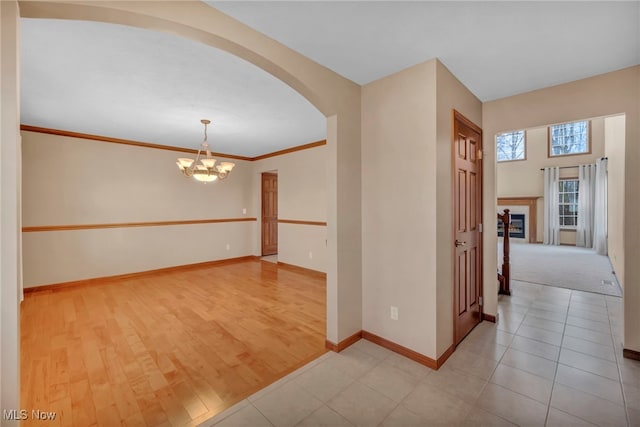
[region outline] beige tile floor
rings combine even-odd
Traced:
[[[544,426],[640,426],[640,362],[622,358],[622,302],[620,298],[525,283],[514,281],[512,297],[500,297],[498,324],[483,322],[464,340],[443,367],[435,371],[362,339],[339,354],[329,353],[248,398],[202,425],[209,426],[427,426],[431,425],[454,426]]]

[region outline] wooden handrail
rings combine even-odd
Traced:
[[[510,248],[509,244],[510,218],[510,209],[505,209],[503,214],[497,213],[497,219],[502,221],[503,225],[503,262],[501,271],[498,275],[498,280],[500,285],[498,294],[510,295]]]

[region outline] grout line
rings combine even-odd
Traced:
[[[551,407],[551,403],[556,383],[556,379],[560,362],[560,358],[562,351],[562,344],[564,340],[565,333],[567,325],[568,313],[569,310],[566,311],[564,322],[564,326],[560,342],[560,347],[559,345],[560,350],[558,354],[558,360],[556,364],[554,375],[552,382],[552,387],[547,407],[547,413],[545,417],[545,425],[547,424]],[[572,290],[570,294],[569,301],[571,301],[573,294]]]
[[[553,409],[559,412],[561,412],[571,417],[576,418],[584,422],[589,425],[596,426],[593,422],[576,415],[570,413],[560,409],[554,407]],[[566,386],[564,386],[570,388],[572,387]],[[579,391],[581,390],[573,389]]]
[[[224,410],[204,421],[200,425],[203,427],[211,427],[216,425],[220,423],[224,420],[232,416],[248,406],[250,403],[246,398],[241,401]],[[216,423],[208,424],[204,424],[210,422],[215,418],[226,412],[228,412],[230,413],[227,414],[214,422]],[[229,411],[230,409],[240,405],[243,401],[247,403],[238,408],[230,412]]]
[[[558,364],[583,372],[611,381],[617,381],[615,380],[610,378],[596,373],[579,368],[575,366],[569,365],[565,363],[558,361]],[[580,352],[576,352],[582,354],[589,356],[591,356],[589,354]],[[575,352],[577,351],[575,351],[570,349],[565,349],[567,350]],[[615,362],[608,361],[610,362],[608,363],[615,363]],[[606,361],[603,359],[599,359],[604,361]],[[616,367],[617,367],[617,363],[616,362]]]
[[[377,362],[373,367],[362,374],[356,379],[354,379],[354,382],[357,382],[362,385],[379,394],[392,401],[396,404],[382,420],[379,424],[382,425],[387,418],[392,414],[411,393],[413,393],[418,386],[422,381],[421,379],[415,384],[409,393],[397,402],[367,384],[360,381],[361,379],[374,369],[382,364],[394,354],[398,353],[391,352],[384,357],[377,361]],[[398,367],[392,365],[388,365],[401,371],[409,375],[411,374]],[[359,350],[356,348],[353,350],[357,350],[371,357],[375,357],[367,352]],[[419,416],[419,414],[416,414],[412,411],[405,407],[404,409]],[[379,345],[374,343],[374,345],[379,346]],[[404,356],[398,354],[399,356],[404,357]],[[346,420],[350,423],[352,421]],[[428,375],[432,374],[430,372]],[[347,418],[343,416],[345,419]]]
[[[531,308],[531,304],[530,303],[525,314],[524,315],[523,319],[513,333],[505,331],[503,331],[513,336],[502,355],[495,366],[482,388],[481,391],[476,398],[473,406],[475,407],[481,395],[482,395],[489,384],[492,384],[498,387],[500,387],[511,392],[522,396],[535,402],[542,403],[530,397],[508,388],[504,387],[499,384],[491,382],[491,379],[502,362],[505,354],[511,349],[511,345],[513,341],[517,335],[517,331],[522,327],[528,313]],[[493,415],[512,423],[512,421],[502,417],[495,413],[483,408],[480,408],[489,413]],[[508,366],[514,369],[519,369],[506,364],[504,366]],[[522,371],[534,375],[526,371]],[[548,411],[548,405],[547,406],[547,413]],[[545,418],[545,424],[546,422],[546,416]]]
[[[522,335],[518,335],[519,337],[524,338],[538,342],[556,347],[561,348],[562,340],[561,338],[560,345],[553,344],[542,340]],[[548,330],[533,326],[529,325],[520,325],[525,327],[537,329],[546,332],[551,332],[556,334],[560,334],[560,332],[548,331]],[[562,339],[564,336],[564,331],[562,334]],[[565,326],[566,328],[566,323]],[[520,329],[519,327],[518,330]],[[543,356],[538,356],[541,357]]]
[[[630,419],[629,410],[627,406],[626,400],[623,383],[622,373],[615,341],[614,338],[613,329],[611,323],[611,318],[609,314],[609,309],[608,302],[605,297],[605,302],[607,309],[607,316],[609,320],[609,325],[611,333],[611,337],[613,345],[614,357],[616,359],[616,363],[618,372],[620,389],[621,389],[622,397],[627,423],[627,425],[631,425]]]
[[[249,401],[249,404],[264,417],[271,426],[275,427],[275,424],[258,408],[252,403],[254,402]],[[302,421],[301,419],[300,422]],[[311,415],[310,413],[309,415]]]
[[[550,288],[562,289],[570,291],[574,291],[593,294],[604,296],[604,297],[609,296],[620,298],[622,297],[620,296],[608,293],[594,291],[590,291],[571,288],[565,287],[560,286],[556,284],[548,284],[524,280],[516,279],[512,277],[511,280],[513,281],[522,282],[528,284],[543,286]]]

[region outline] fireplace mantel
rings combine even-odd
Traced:
[[[523,197],[499,197],[497,204],[499,206],[516,206],[520,205],[529,207],[529,243],[537,243],[537,238],[536,234],[537,230],[537,201],[540,196],[527,196]]]

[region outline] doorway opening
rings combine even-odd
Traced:
[[[507,132],[496,136],[497,161],[496,174],[498,215],[509,208],[511,219],[518,215],[521,221],[516,224],[512,219],[509,231],[509,270],[511,282],[548,286],[615,297],[622,297],[624,262],[623,240],[624,180],[624,139],[625,115],[584,119],[567,125],[585,123],[586,131],[584,135],[587,144],[580,153],[575,153],[577,144],[560,147],[564,152],[560,155],[554,154],[555,146],[553,129],[566,124],[544,126]],[[503,237],[498,236],[498,272],[504,261]],[[604,250],[600,250],[599,236],[604,242]],[[522,134],[518,140],[511,135]],[[550,177],[554,169],[557,176]],[[502,142],[501,135],[507,135]]]

